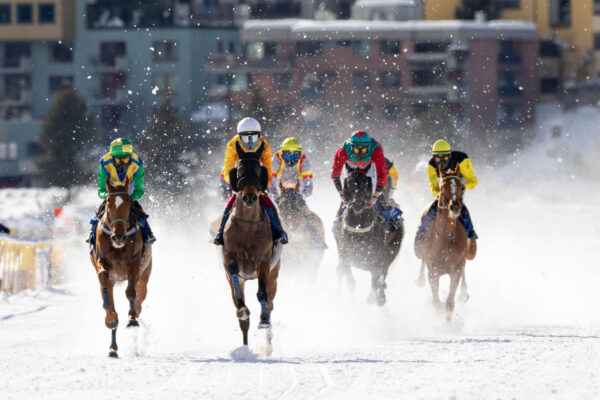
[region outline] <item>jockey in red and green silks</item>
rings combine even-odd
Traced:
[[[101,158],[98,173],[98,195],[103,201],[98,211],[96,216],[92,221],[92,233],[89,240],[93,240],[92,236],[95,232],[97,223],[103,213],[107,193],[106,182],[108,177],[111,183],[121,183],[128,177],[131,183],[128,191],[133,202],[131,211],[137,218],[140,224],[145,241],[149,244],[155,243],[156,239],[153,234],[147,221],[147,216],[138,201],[144,194],[144,169],[142,160],[137,154],[133,152],[132,142],[124,138],[119,138],[110,143],[110,151]]]

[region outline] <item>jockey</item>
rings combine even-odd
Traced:
[[[107,193],[106,182],[108,176],[111,183],[119,183],[129,177],[131,183],[130,185],[129,192],[132,202],[131,212],[132,212],[140,226],[146,243],[153,244],[156,240],[147,221],[148,216],[143,210],[138,201],[144,194],[144,170],[142,160],[137,154],[133,152],[132,142],[124,138],[118,138],[111,142],[110,151],[101,158],[98,173],[98,195],[103,201],[98,210],[95,217],[91,221],[93,227],[88,240],[93,246],[95,239],[95,234],[97,225],[104,211]]]
[[[300,192],[303,198],[307,198],[312,194],[313,188],[313,176],[309,160],[304,152],[303,154],[301,143],[294,137],[288,137],[283,141],[281,150],[277,151],[273,157],[273,166],[272,183],[270,187],[270,194],[276,198],[278,197],[279,189],[278,185],[280,181],[283,187],[295,187],[297,182],[300,181]]]
[[[334,160],[331,176],[337,189],[342,201],[337,217],[340,218],[344,209],[344,205],[346,201],[341,181],[341,176],[344,166],[348,173],[356,169],[367,170],[367,175],[375,182],[373,195],[369,203],[370,205],[375,207],[380,213],[387,211],[388,208],[387,199],[384,192],[387,182],[388,172],[382,146],[365,131],[357,131],[337,150]],[[389,215],[381,215],[389,222]],[[389,230],[394,230],[393,225]]]
[[[301,143],[294,137],[288,137],[283,141],[281,150],[277,151],[273,157],[273,166],[272,183],[270,187],[270,195],[277,199],[279,196],[279,182],[284,188],[289,187],[294,188],[299,181],[300,185],[300,193],[304,199],[310,196],[313,190],[313,176],[309,160],[304,152],[303,154]],[[300,210],[306,218],[309,233],[317,248],[327,248],[326,244],[321,236],[313,225],[309,210],[306,206],[304,210]]]
[[[226,201],[228,201],[231,195],[231,191],[229,183],[225,180],[225,172],[224,167],[222,170],[221,168],[220,178],[220,182],[219,187],[222,199]]]
[[[430,223],[434,220],[437,209],[437,197],[440,193],[439,178],[439,168],[446,169],[455,169],[458,163],[460,167],[461,180],[467,189],[472,189],[477,185],[478,181],[474,173],[472,165],[467,154],[457,151],[452,151],[450,145],[447,141],[440,139],[435,142],[432,149],[433,156],[429,162],[427,172],[429,179],[431,193],[436,197],[417,232],[417,239],[421,239],[426,231]],[[478,238],[473,227],[469,211],[463,202],[460,219],[464,226],[468,234],[468,238],[474,240]]]
[[[261,134],[261,127],[259,123],[256,119],[247,117],[239,121],[237,128],[238,135],[231,139],[227,145],[224,163],[224,177],[226,182],[229,183],[229,172],[237,166],[238,158],[235,146],[238,142],[245,152],[249,152],[256,151],[260,145],[264,143],[264,150],[260,158],[261,165],[267,168],[268,172],[268,186],[271,186],[272,176],[272,161],[271,157],[272,151],[267,141]],[[285,244],[288,242],[287,234],[282,227],[277,210],[270,198],[265,194],[261,193],[259,197],[261,203],[271,222],[273,241]],[[234,204],[237,195],[234,193],[229,200],[223,214],[219,230],[214,239],[214,244],[219,245],[223,245],[223,231]]]

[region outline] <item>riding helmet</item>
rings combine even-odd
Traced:
[[[110,145],[110,152],[113,157],[122,158],[131,157],[133,150],[132,142],[130,140],[123,138],[119,138],[112,141]]]

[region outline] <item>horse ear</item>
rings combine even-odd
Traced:
[[[295,187],[295,190],[298,192],[300,192],[300,181],[301,180],[297,179]]]
[[[261,166],[261,171],[260,178],[262,187],[261,191],[265,191],[268,189],[268,185],[269,173],[267,168],[263,166]]]
[[[264,141],[263,141],[255,153],[257,158],[260,159],[265,148],[265,144]]]
[[[457,165],[453,173],[454,175],[459,176],[460,176],[460,164],[457,164]]]
[[[131,182],[131,180],[129,176],[128,175],[125,179],[124,183],[123,181],[123,186],[127,189],[128,189]]]
[[[280,179],[278,183],[279,192],[280,194],[283,193],[284,189],[283,184],[282,186],[282,182]]]
[[[105,186],[108,193],[109,191],[109,193],[113,191],[113,188],[110,181],[110,177],[108,175],[105,180]]]
[[[230,187],[233,192],[237,192],[238,190],[238,185],[237,168],[232,168],[229,172],[229,179]]]
[[[235,147],[238,158],[242,159],[245,154],[245,153],[241,147],[238,140],[235,143]]]

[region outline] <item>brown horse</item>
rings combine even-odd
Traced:
[[[91,255],[91,260],[99,279],[104,308],[106,313],[105,324],[111,331],[111,344],[109,352],[109,357],[118,357],[117,351],[116,334],[118,319],[113,296],[113,287],[116,282],[128,281],[126,294],[130,307],[127,328],[140,326],[137,320],[141,312],[143,302],[147,294],[147,286],[152,267],[152,253],[151,246],[144,247],[142,233],[132,216],[131,209],[132,201],[128,193],[130,181],[128,177],[122,184],[112,186],[107,178],[106,183],[107,192],[105,212],[96,229],[96,237],[94,250]]]
[[[317,214],[310,210],[304,199],[300,193],[300,183],[298,180],[295,186],[285,187],[279,182],[279,194],[278,203],[283,225],[290,236],[290,242],[287,247],[284,257],[286,261],[291,261],[285,265],[296,265],[300,264],[302,271],[294,271],[297,272],[308,272],[307,277],[311,278],[315,278],[324,255],[324,227],[322,221]]]
[[[434,222],[430,225],[421,240],[415,240],[415,253],[417,257],[423,260],[423,264],[428,267],[428,278],[432,292],[434,305],[438,308],[443,307],[438,294],[440,276],[446,274],[450,275],[450,290],[445,304],[447,320],[451,320],[454,308],[456,290],[464,272],[466,261],[475,258],[475,242],[467,239],[467,232],[459,218],[462,206],[463,186],[460,179],[460,168],[458,164],[454,170],[439,171],[441,183],[437,206],[437,210]],[[463,279],[463,290],[466,297],[466,283]]]
[[[264,149],[264,144],[255,152],[244,152],[237,143],[236,150],[240,161],[238,167],[229,172],[232,189],[237,192],[232,213],[225,226],[223,234],[224,241],[223,252],[224,266],[231,289],[234,304],[237,309],[237,316],[243,335],[243,344],[248,345],[249,311],[245,304],[244,287],[245,281],[258,278],[258,299],[261,305],[259,329],[265,329],[266,345],[265,351],[268,356],[272,352],[271,339],[272,339],[270,317],[277,288],[277,280],[280,268],[279,255],[279,243],[274,249],[270,225],[261,205],[260,192],[267,189],[268,170],[260,165],[260,157]]]

